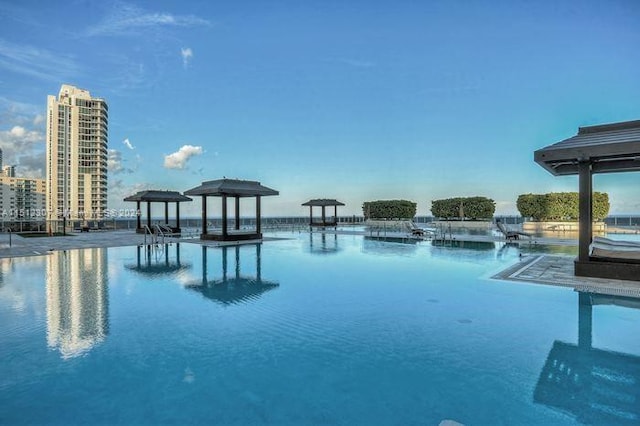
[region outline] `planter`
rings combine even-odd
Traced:
[[[471,229],[478,230],[493,229],[493,222],[488,220],[486,221],[476,220],[478,221],[453,221],[439,220],[430,223],[429,225],[432,225],[436,227],[443,227],[449,228],[449,226],[453,229]]]

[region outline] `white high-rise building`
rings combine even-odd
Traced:
[[[46,156],[46,207],[49,220],[57,221],[68,220],[101,220],[107,208],[107,155],[108,133],[108,107],[104,99],[91,97],[89,91],[69,85],[62,85],[58,98],[52,95],[48,96],[47,103]]]

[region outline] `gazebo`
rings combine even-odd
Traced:
[[[579,175],[579,253],[575,265],[575,275],[617,279],[640,280],[640,263],[632,260],[590,256],[590,245],[592,241],[592,175],[598,173],[607,173],[640,171],[640,120],[585,127],[579,128],[577,135],[534,152],[535,161],[555,176]]]
[[[334,199],[313,199],[306,202],[301,205],[304,206],[309,206],[310,210],[310,218],[309,227],[317,226],[316,227],[337,226],[337,206],[344,206],[345,204]],[[321,222],[315,221],[314,223],[313,211],[313,207],[321,207]],[[326,210],[325,210],[327,206],[331,207],[332,205],[334,208],[334,215],[331,220],[327,220],[326,215]]]
[[[201,240],[233,241],[255,240],[262,238],[261,227],[261,197],[266,196],[279,195],[279,192],[270,188],[261,185],[260,182],[254,181],[230,179],[223,178],[217,180],[205,181],[199,186],[185,191],[185,195],[202,196],[202,229]],[[222,228],[220,233],[216,232],[209,232],[207,228],[207,196],[221,197],[222,201]],[[255,230],[244,231],[240,229],[240,198],[245,198],[248,197],[255,197],[256,209],[256,225]],[[235,226],[233,230],[228,230],[227,198],[232,197],[235,199]]]
[[[138,212],[137,217],[137,225],[136,232],[144,234],[145,230],[141,224],[141,217],[140,202],[147,202],[146,217],[147,221],[146,226],[153,232],[151,225],[151,203],[156,202],[164,203],[164,210],[165,224],[171,228],[174,233],[180,233],[180,210],[179,206],[180,202],[190,202],[192,199],[183,195],[176,191],[152,190],[144,190],[125,198],[124,201],[129,202],[136,202],[136,207]],[[176,202],[176,223],[174,227],[169,226],[169,219],[168,204]]]

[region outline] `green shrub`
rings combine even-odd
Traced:
[[[533,194],[523,194],[518,197],[517,202],[517,208],[522,216],[537,221],[574,221],[579,219],[579,193],[575,192],[563,192],[561,193]],[[593,208],[592,212],[594,220],[602,220],[608,215],[610,207],[608,193],[593,192]]]
[[[494,200],[484,197],[474,196],[476,197],[468,197],[464,198],[460,197],[437,200],[433,200],[431,210],[434,217],[446,219],[468,219],[472,220],[489,219],[493,217],[495,210],[495,204]]]
[[[363,203],[363,212],[365,219],[412,219],[416,214],[416,210],[417,204],[413,202],[405,200],[379,200],[377,201],[369,201]]]

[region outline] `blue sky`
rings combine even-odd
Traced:
[[[133,207],[120,199],[143,188],[185,190],[220,176],[255,180],[280,191],[281,196],[264,199],[264,215],[307,215],[301,204],[311,198],[336,198],[348,204],[338,214],[360,214],[363,200],[402,198],[418,202],[418,215],[430,214],[431,200],[456,196],[487,196],[497,201],[497,214],[516,214],[515,202],[519,194],[578,190],[576,177],[553,177],[532,161],[534,150],[574,135],[579,126],[640,119],[640,1],[605,1],[506,1],[502,2],[440,1],[212,2],[208,1],[148,2],[29,1],[0,3],[0,144],[7,163],[18,164],[18,173],[43,177],[46,95],[57,95],[62,83],[78,85],[109,102],[110,185],[109,208]],[[609,192],[613,214],[640,213],[640,173],[595,176],[594,189]],[[183,210],[198,214],[199,201]]]

